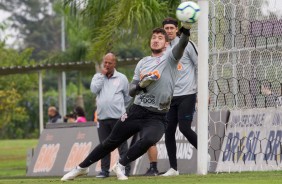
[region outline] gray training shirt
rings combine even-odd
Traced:
[[[132,98],[129,95],[129,84],[128,80],[125,75],[115,70],[113,76],[110,78],[100,73],[95,74],[93,78],[92,79],[90,88],[93,93],[96,94],[97,111],[97,115],[99,120],[112,119],[119,119],[125,111],[125,108],[129,105]]]
[[[184,51],[182,58],[181,58],[177,67],[178,69],[178,74],[173,96],[181,96],[186,95],[193,94],[197,93],[197,78],[198,58],[198,54],[197,49],[194,43],[190,41],[189,41]],[[167,51],[171,50],[178,42],[180,37],[176,37],[175,39],[171,41],[169,46],[167,49]]]
[[[135,69],[133,80],[136,81],[141,81],[143,75],[149,74],[151,73],[159,75],[159,80],[153,82],[148,86],[146,88],[147,92],[140,91],[135,97],[134,104],[142,106],[152,111],[161,112],[168,112],[169,110],[172,97],[175,85],[177,74],[177,68],[178,60],[175,58],[181,58],[182,52],[178,52],[180,48],[184,49],[187,43],[187,37],[183,35],[178,43],[183,43],[178,45],[178,47],[175,46],[175,49],[171,49],[160,56],[156,57],[148,56],[139,61]],[[185,45],[182,44],[185,43]]]

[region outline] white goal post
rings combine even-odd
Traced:
[[[209,72],[209,67],[208,63],[209,55],[209,45],[208,38],[209,34],[208,27],[209,0],[199,0],[198,3],[201,10],[201,14],[198,21],[198,112],[197,116],[198,122],[198,140],[197,163],[197,174],[206,175],[208,171],[208,114],[209,116],[208,108],[208,104],[209,92],[208,88]]]

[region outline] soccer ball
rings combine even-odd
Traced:
[[[200,14],[200,8],[198,4],[194,2],[190,1],[186,1],[188,2],[182,2],[178,7],[176,11],[176,16],[179,21],[187,23],[195,23],[197,21]]]

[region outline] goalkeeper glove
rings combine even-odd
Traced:
[[[182,27],[180,28],[180,32],[186,35],[186,36],[190,36],[190,31],[191,27],[192,27],[190,23],[181,22]]]
[[[139,85],[141,88],[145,88],[151,84],[153,82],[157,80],[158,80],[158,76],[157,76],[153,74],[151,75],[145,75],[139,83]]]

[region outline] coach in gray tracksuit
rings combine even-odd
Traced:
[[[117,121],[122,115],[125,111],[125,107],[129,105],[131,98],[129,95],[129,83],[127,77],[123,74],[119,72],[115,69],[116,63],[116,58],[114,54],[109,53],[104,56],[103,61],[103,67],[100,73],[95,74],[92,80],[91,85],[91,90],[96,96],[98,124],[97,124],[99,139],[101,143],[109,136],[113,128]],[[101,172],[96,177],[100,178],[104,178],[109,176],[110,162],[110,153],[101,160]],[[122,157],[128,149],[127,141],[119,146],[119,152]],[[125,174],[129,174],[130,170],[130,166],[128,164],[126,171],[128,172]]]

